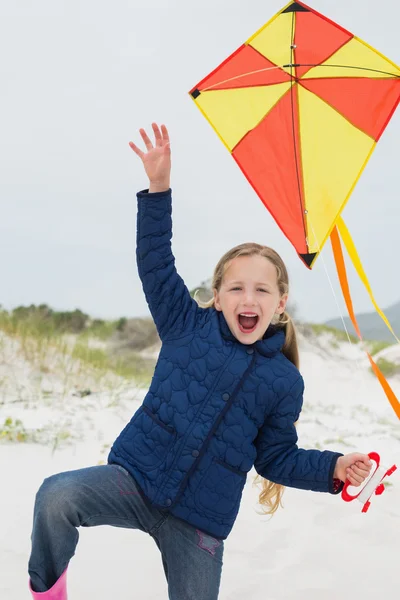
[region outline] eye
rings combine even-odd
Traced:
[[[269,291],[265,289],[261,288],[257,288],[259,289],[256,291],[260,291],[265,293],[269,293]]]
[[[231,291],[236,291],[242,289],[238,286],[231,288]]]

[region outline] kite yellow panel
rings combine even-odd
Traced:
[[[343,208],[353,188],[375,145],[375,141],[357,128],[314,94],[298,85],[299,97],[299,116],[303,179],[309,252],[317,252],[323,247],[337,216]]]
[[[254,48],[272,62],[281,67],[291,62],[291,49],[293,30],[293,21],[295,16],[291,13],[280,14],[252,37],[246,43]],[[288,67],[283,69],[289,73],[292,69]]]
[[[291,87],[291,81],[274,85],[212,91],[205,91],[194,100],[214,128],[230,152],[246,134],[257,126],[260,122]]]
[[[396,65],[376,51],[360,40],[353,38],[341,48],[334,53],[331,57],[320,65],[310,69],[303,77],[304,79],[315,78],[349,77],[356,78],[364,77],[371,78],[377,78],[400,77],[400,69]]]

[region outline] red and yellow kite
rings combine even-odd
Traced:
[[[400,101],[400,68],[354,35],[301,2],[291,2],[221,64],[190,91],[191,96],[229,151],[260,198],[307,267],[311,269],[327,238],[331,240],[340,282],[352,322],[358,335],[362,339],[353,311],[341,247],[339,234],[378,312],[393,333],[390,324],[376,303],[350,235],[341,217],[341,213],[386,126]],[[400,405],[372,358],[368,355],[372,366],[400,419]]]

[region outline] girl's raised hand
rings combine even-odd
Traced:
[[[133,142],[128,142],[131,148],[141,159],[150,182],[150,192],[164,191],[170,188],[171,156],[170,143],[168,131],[165,125],[161,125],[161,131],[156,123],[151,123],[155,138],[155,147],[144,129],[139,130],[142,138],[148,152],[141,151]]]

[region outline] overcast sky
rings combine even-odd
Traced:
[[[0,302],[7,310],[19,305],[46,303],[58,311],[79,308],[98,318],[148,315],[135,263],[135,241],[136,191],[148,186],[141,163],[127,145],[130,140],[139,142],[138,127],[149,128],[152,121],[165,122],[170,130],[173,156],[174,248],[178,269],[190,288],[209,278],[218,259],[229,247],[251,240],[274,247],[286,261],[292,281],[292,297],[304,319],[321,321],[344,312],[328,242],[322,255],[340,304],[338,308],[320,256],[312,272],[306,269],[229,154],[188,95],[188,91],[284,6],[284,0],[203,0],[199,2],[184,0],[67,0],[0,0],[0,74],[1,96],[0,125],[0,253],[1,259]],[[379,302],[385,307],[400,299],[400,287],[398,278],[400,203],[399,186],[400,110],[396,111],[343,214]],[[313,1],[312,6],[372,45],[395,62],[400,63],[399,37],[400,4],[392,0]],[[370,310],[370,302],[352,269],[348,267],[356,311]]]

